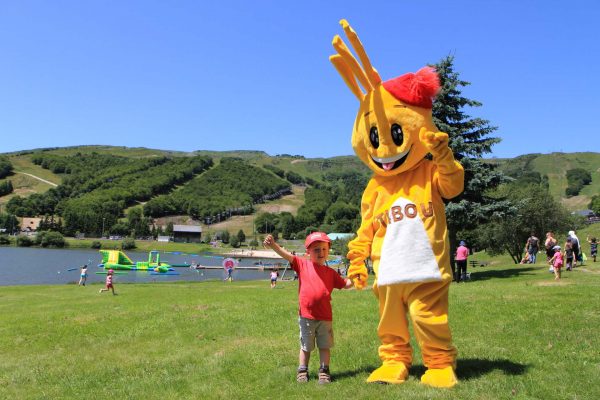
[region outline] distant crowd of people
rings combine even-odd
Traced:
[[[556,280],[561,280],[561,273],[563,266],[568,271],[582,264],[586,258],[582,250],[580,240],[577,236],[575,230],[569,231],[564,245],[561,247],[551,231],[546,233],[546,238],[544,244],[546,255],[546,260],[554,274]],[[521,261],[521,264],[536,264],[537,255],[540,250],[540,239],[536,237],[535,232],[531,232],[531,236],[527,240],[525,246],[525,255]],[[596,238],[587,236],[586,240],[589,244],[590,248],[590,255],[596,263],[598,242]]]

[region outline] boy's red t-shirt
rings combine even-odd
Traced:
[[[299,315],[305,318],[317,320],[332,321],[331,293],[334,288],[341,289],[345,287],[346,283],[344,279],[335,271],[329,267],[317,264],[309,260],[296,256],[295,255],[291,266],[298,275],[299,279]]]

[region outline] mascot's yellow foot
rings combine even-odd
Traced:
[[[408,375],[408,371],[407,367],[403,364],[397,364],[395,365],[383,365],[371,373],[367,380],[368,383],[385,383],[398,384],[403,383],[406,379]]]
[[[456,385],[458,381],[451,365],[447,367],[442,369],[428,369],[425,373],[421,378],[422,383],[433,387],[446,388],[450,388]]]

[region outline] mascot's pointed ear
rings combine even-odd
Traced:
[[[359,82],[366,92],[370,92],[381,83],[381,79],[377,71],[373,68],[361,42],[356,34],[345,19],[340,21],[346,35],[357,54],[363,66],[361,66],[338,34],[333,38],[333,46],[338,54],[331,56],[330,60],[334,65],[355,96],[361,101],[365,98],[365,94],[358,85]]]
[[[353,74],[351,69],[345,62],[342,57],[338,54],[329,57],[330,60],[344,80],[347,85],[360,102],[363,100],[365,95],[361,90]]]

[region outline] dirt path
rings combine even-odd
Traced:
[[[54,187],[57,187],[58,185],[54,183],[39,177],[28,173],[15,171],[15,173],[17,173],[29,176],[33,178],[41,181]]]

